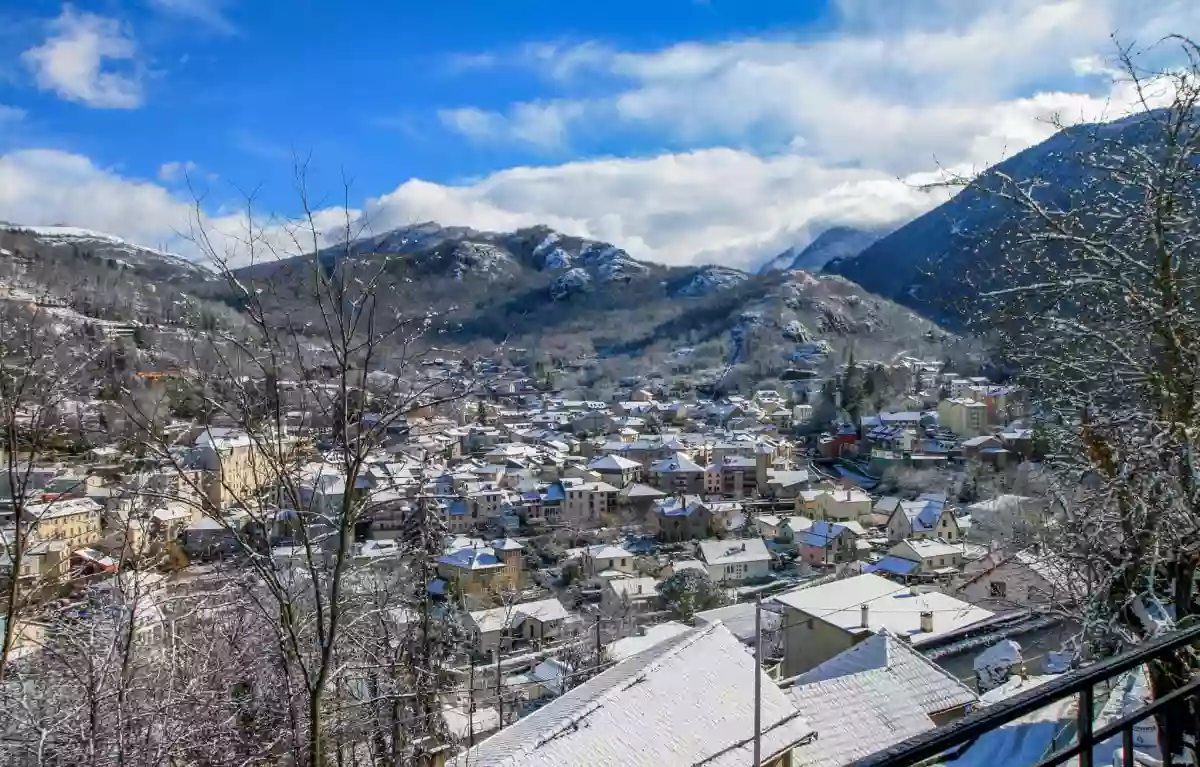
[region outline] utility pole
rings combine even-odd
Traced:
[[[498,720],[500,728],[504,728],[503,713],[502,680],[501,667],[501,660],[500,647],[495,648],[496,660],[496,688],[497,702]]]
[[[754,767],[760,767],[761,761],[761,716],[762,634],[761,617],[762,613],[761,592],[756,595],[755,608],[755,648],[753,668],[754,678],[754,728],[753,751]]]
[[[474,743],[474,728],[473,724],[475,709],[474,693],[475,663],[473,654],[470,658],[469,675],[469,687],[468,694],[469,698],[468,709],[468,748],[473,747]]]
[[[601,628],[601,618],[598,614],[596,621],[596,649],[595,670],[598,674],[601,663],[602,651]]]

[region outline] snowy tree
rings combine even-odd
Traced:
[[[967,192],[1008,212],[1006,224],[982,245],[993,258],[970,275],[982,295],[982,311],[970,318],[993,342],[1000,364],[1016,371],[1032,392],[1052,484],[1054,516],[1044,534],[1047,548],[1077,568],[1071,593],[1058,595],[1060,605],[1083,623],[1082,649],[1093,655],[1109,655],[1175,626],[1193,623],[1197,611],[1195,582],[1200,556],[1200,486],[1195,462],[1200,420],[1200,262],[1200,118],[1200,46],[1174,36],[1147,50],[1120,49],[1121,90],[1133,95],[1138,109],[1115,124],[1066,127],[1064,140],[1072,147],[1040,174],[1019,176],[992,169],[969,181]],[[1187,648],[1151,667],[1152,686],[1157,697],[1179,687],[1200,665],[1195,650]],[[1174,737],[1200,731],[1195,711],[1179,706],[1159,721]],[[1083,167],[1071,184],[1062,182],[1066,157]],[[1149,64],[1166,60],[1170,66],[1151,68]]]

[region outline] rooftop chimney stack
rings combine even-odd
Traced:
[[[861,619],[860,622],[861,627],[865,629],[869,628],[869,606],[866,604],[862,604],[860,608]]]
[[[934,629],[933,621],[934,615],[932,611],[924,611],[920,613],[920,629],[922,633],[933,633]]]
[[[912,583],[909,587],[909,593],[913,596],[917,596],[921,594],[919,587],[917,583]]]

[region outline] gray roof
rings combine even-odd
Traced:
[[[934,728],[935,724],[911,696],[911,692],[881,671],[867,671],[791,688],[789,692],[795,705],[817,730],[817,739],[793,751],[793,764],[797,767],[838,767],[894,745],[906,739]]]
[[[753,658],[722,625],[697,628],[665,640],[621,662],[450,761],[454,767],[541,766],[634,767],[705,763],[706,767],[739,767],[751,760],[753,728]],[[765,678],[762,688],[762,755],[769,757],[782,752],[811,734],[812,729],[785,693]]]
[[[694,619],[697,626],[701,626],[720,622],[743,643],[752,644],[755,640],[755,613],[756,607],[753,602],[743,602],[696,613]],[[762,629],[764,633],[777,631],[780,627],[783,618],[780,614],[767,610],[763,610],[761,616]]]
[[[704,469],[683,452],[677,452],[672,455],[653,463],[650,467],[650,472],[661,473],[703,473]]]
[[[899,684],[917,703],[924,713],[933,714],[956,708],[977,701],[978,697],[971,689],[887,631],[884,630],[795,678],[794,685],[804,685],[860,673],[866,671],[878,671]]]

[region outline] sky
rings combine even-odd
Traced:
[[[354,232],[377,232],[427,220],[499,231],[544,223],[565,233],[612,242],[637,257],[672,264],[717,263],[748,269],[834,225],[895,227],[944,199],[922,187],[942,172],[979,170],[1050,136],[1056,119],[1068,123],[1122,117],[1132,102],[1130,87],[1114,72],[1115,41],[1149,47],[1171,32],[1200,35],[1200,4],[1187,0],[633,0],[458,0],[452,3],[284,0],[105,0],[72,2],[0,1],[0,221],[81,226],[201,258],[197,239],[238,262],[306,249],[294,222],[311,210],[319,243],[328,242],[350,220]]]

